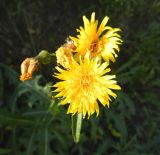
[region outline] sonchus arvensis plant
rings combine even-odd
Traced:
[[[70,36],[66,43],[58,48],[56,52],[51,54],[45,51],[40,52],[36,59],[37,63],[40,64],[41,63],[46,64],[50,62],[52,57],[56,55],[57,63],[56,67],[57,71],[53,76],[60,80],[53,85],[54,91],[57,95],[55,97],[60,99],[59,105],[68,105],[67,114],[71,114],[72,118],[76,115],[78,116],[76,125],[75,134],[73,128],[73,135],[76,143],[79,141],[81,125],[83,118],[90,118],[91,115],[95,113],[99,116],[99,106],[101,105],[109,107],[112,99],[117,97],[115,90],[120,90],[121,88],[117,83],[116,79],[116,75],[110,74],[111,68],[110,63],[115,61],[118,55],[116,54],[120,51],[119,47],[122,43],[121,36],[117,33],[122,30],[118,28],[113,28],[107,25],[109,19],[106,15],[100,24],[98,24],[98,20],[95,19],[95,14],[96,13],[92,12],[90,21],[86,16],[83,16],[84,27],[80,26],[77,30],[78,34],[75,36]],[[27,71],[22,71],[23,76],[21,74],[21,79],[24,80],[28,78],[22,78],[25,75],[29,75]],[[31,74],[30,77],[32,77],[32,73],[33,72],[29,72]]]

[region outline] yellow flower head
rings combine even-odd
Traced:
[[[119,47],[118,45],[122,43],[122,40],[120,39],[120,35],[117,34],[118,30],[119,31],[121,30],[118,28],[113,28],[106,26],[107,23],[109,18],[106,16],[101,23],[99,27],[98,26],[98,20],[95,20],[95,13],[93,12],[91,16],[91,20],[90,21],[85,17],[87,16],[83,16],[84,25],[84,29],[83,27],[78,28],[77,31],[80,34],[76,36],[78,37],[74,37],[70,36],[70,40],[71,39],[75,42],[77,49],[74,51],[78,53],[78,55],[82,55],[84,56],[89,50],[91,54],[91,57],[102,57],[105,61],[109,62],[110,59],[113,63],[115,61],[115,57],[117,57],[115,50],[119,51]],[[108,30],[107,31],[107,32],[104,31]]]
[[[109,101],[111,101],[110,95],[111,96],[115,98],[116,98],[116,94],[111,90],[114,89],[120,89],[120,85],[119,87],[114,79],[116,75],[104,75],[110,71],[110,70],[107,66],[106,62],[100,65],[98,62],[98,59],[90,59],[89,53],[87,53],[84,57],[84,59],[80,59],[80,63],[73,61],[69,69],[65,70],[60,68],[61,67],[57,67],[58,72],[60,73],[56,73],[56,77],[63,81],[57,82],[54,86],[54,87],[58,88],[54,91],[59,93],[55,96],[58,97],[62,97],[62,102],[61,100],[60,105],[70,104],[69,105],[68,111],[67,113],[75,114],[76,113],[82,113],[84,118],[85,117],[87,113],[89,117],[91,115],[95,112],[99,115],[99,110],[98,101],[102,103],[101,104],[105,106],[109,106]]]

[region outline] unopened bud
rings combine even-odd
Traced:
[[[47,64],[51,62],[53,56],[47,51],[46,50],[42,50],[38,55],[37,57],[38,61],[42,64]]]

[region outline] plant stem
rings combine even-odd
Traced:
[[[76,129],[75,138],[75,142],[78,143],[80,139],[80,135],[82,123],[82,113],[78,113],[80,114],[77,114],[77,120]]]

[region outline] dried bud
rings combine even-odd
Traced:
[[[57,63],[61,65],[65,68],[67,69],[67,67],[68,69],[73,60],[73,56],[72,51],[73,53],[76,48],[76,46],[75,46],[73,41],[71,40],[67,40],[65,44],[59,48],[58,49],[56,52],[57,62]]]
[[[21,67],[21,74],[20,79],[21,81],[30,80],[32,78],[32,74],[37,71],[38,71],[39,67],[39,63],[37,59],[33,58],[27,58],[22,62]]]
[[[73,56],[70,49],[64,46],[61,47],[56,51],[57,63],[61,65],[65,68],[69,68],[69,67],[73,60]]]

